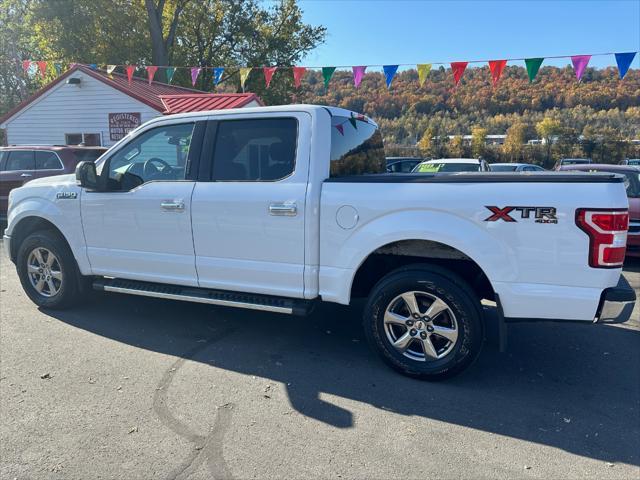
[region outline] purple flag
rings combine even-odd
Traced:
[[[577,79],[580,80],[590,60],[591,55],[578,55],[576,56],[572,56],[571,59]]]
[[[201,71],[201,68],[199,67],[192,67],[191,70],[191,72],[192,86],[195,86],[196,81]]]
[[[354,66],[352,67],[353,73],[353,78],[355,87],[357,88],[361,82],[367,67],[365,66]]]

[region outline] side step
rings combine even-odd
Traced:
[[[94,281],[93,286],[95,290],[159,298],[225,306],[297,315],[308,315],[313,308],[314,302],[312,301],[256,294],[234,292],[156,283],[132,280],[101,278]]]

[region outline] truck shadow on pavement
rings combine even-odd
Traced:
[[[554,447],[579,455],[605,461],[640,465],[640,331],[621,326],[543,323],[510,325],[508,352],[499,354],[495,345],[486,345],[479,359],[466,373],[445,382],[429,383],[406,378],[387,368],[367,346],[360,327],[361,308],[322,305],[308,318],[297,317],[111,294],[96,294],[88,304],[70,311],[46,313],[66,323],[104,337],[140,348],[206,364],[214,367],[282,382],[292,406],[300,414],[339,428],[354,427],[353,413],[320,397],[327,395],[363,402],[380,409],[404,415],[422,417]]]

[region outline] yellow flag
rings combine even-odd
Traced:
[[[240,68],[240,80],[241,86],[244,92],[244,86],[247,79],[252,69],[252,67],[242,67],[244,68]]]
[[[418,63],[417,68],[419,79],[419,83],[421,87],[424,83],[431,70],[432,65],[430,64],[419,64]]]
[[[109,77],[109,78],[113,78],[112,74],[115,69],[116,69],[116,65],[107,65],[107,66],[106,70]]]

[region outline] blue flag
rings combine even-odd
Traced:
[[[629,52],[627,53],[615,53],[615,56],[618,67],[620,79],[623,79],[627,72],[637,52]]]
[[[385,65],[384,67],[383,65],[384,74],[386,78],[386,82],[387,88],[389,88],[396,73],[398,68],[398,65]]]
[[[223,71],[224,73],[224,68],[222,67],[217,67],[213,69],[213,75],[214,85],[218,85],[222,79]]]
[[[90,69],[95,70],[97,69],[97,64],[93,63],[88,65]]]

